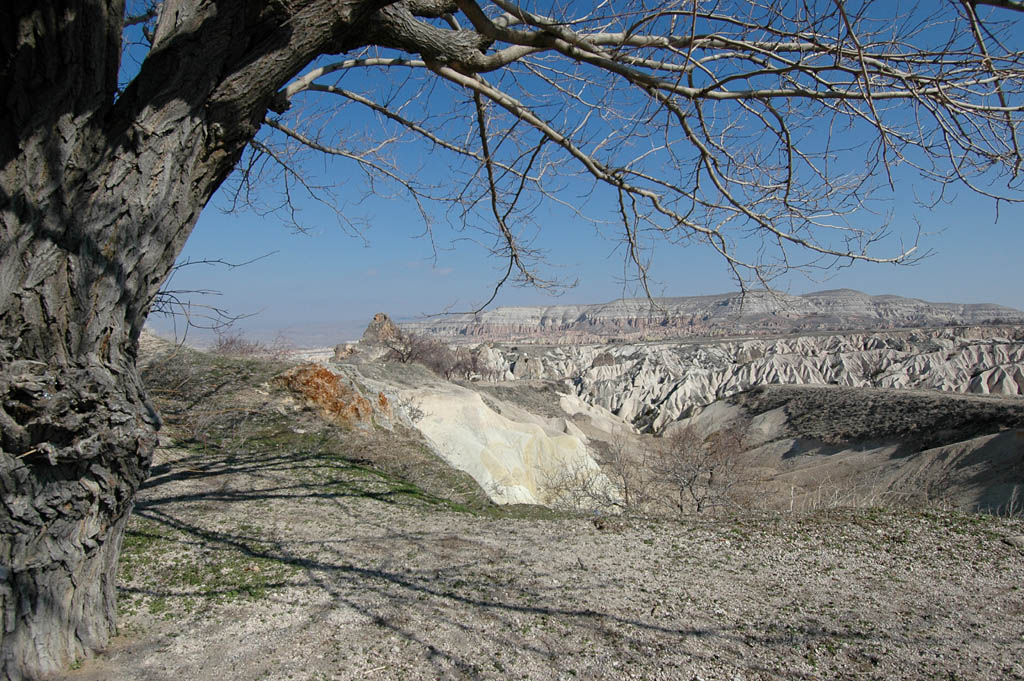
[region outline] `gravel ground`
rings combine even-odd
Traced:
[[[1024,679],[1024,549],[1012,545],[1024,535],[1024,520],[941,512],[917,513],[868,510],[676,520],[487,517],[458,511],[415,495],[396,494],[393,481],[327,459],[285,455],[270,449],[242,460],[212,452],[161,450],[156,474],[142,494],[126,540],[121,572],[122,630],[108,652],[59,678],[70,680],[303,679]]]

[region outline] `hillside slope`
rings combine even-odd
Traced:
[[[121,632],[108,653],[58,677],[62,681],[175,681],[185,678],[249,681],[253,679],[347,680],[662,679],[751,680],[909,678],[1024,679],[1021,651],[1024,639],[1024,520],[947,512],[895,512],[873,509],[667,520],[633,518],[600,530],[592,518],[495,508],[458,475],[437,468],[415,434],[397,427],[331,425],[272,380],[286,365],[166,352],[149,365],[146,380],[168,424],[151,479],[144,485],[127,532],[119,577]]]
[[[930,391],[824,386],[790,386],[770,385],[740,393],[712,404],[698,415],[670,425],[665,436],[692,426],[705,437],[733,428],[742,432],[745,451],[737,456],[747,471],[745,479],[758,481],[752,490],[767,509],[884,505],[891,506],[928,507],[937,504],[958,509],[1018,514],[1024,513],[1024,401],[990,396],[956,395]]]

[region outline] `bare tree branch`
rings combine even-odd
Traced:
[[[937,198],[952,184],[1001,201],[1023,201],[1019,133],[1024,117],[1024,52],[1019,44],[1021,3],[947,0],[944,12],[915,9],[885,15],[877,4],[853,8],[843,0],[789,7],[758,1],[734,6],[698,1],[655,8],[633,3],[543,16],[509,0],[455,0],[426,7],[397,3],[374,17],[374,48],[336,62],[317,64],[278,92],[279,109],[287,119],[293,101],[330,107],[320,96],[332,95],[363,106],[387,123],[377,141],[394,144],[416,137],[460,159],[451,169],[465,184],[450,200],[464,207],[456,213],[461,226],[493,230],[500,256],[510,260],[498,282],[548,283],[536,268],[540,260],[509,227],[547,201],[565,201],[554,188],[583,181],[612,191],[614,214],[582,214],[599,225],[614,219],[637,284],[648,293],[650,252],[659,242],[700,244],[721,256],[741,287],[764,286],[788,270],[835,267],[853,262],[908,263],[922,256],[916,232],[903,239],[889,224],[884,204],[910,180],[930,183]],[[415,180],[396,167],[375,165],[363,151],[341,153],[408,190]],[[405,67],[410,75],[381,89],[371,85],[370,72]],[[338,146],[311,143],[282,119],[294,141],[339,155]],[[454,110],[452,116],[438,115],[443,97]],[[449,88],[425,79],[429,72]],[[981,17],[978,4],[994,7]],[[742,246],[753,237],[761,247]]]

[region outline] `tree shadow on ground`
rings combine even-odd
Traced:
[[[129,529],[128,539],[163,541],[164,551],[210,564],[229,578],[207,584],[197,568],[176,579],[133,581],[122,588],[123,596],[168,604],[199,600],[212,609],[225,600],[238,599],[255,611],[285,607],[296,588],[308,594],[298,629],[314,628],[338,615],[357,623],[355,639],[374,649],[381,641],[403,650],[403,660],[425,678],[506,679],[513,673],[530,677],[621,678],[632,667],[669,676],[682,665],[731,669],[753,678],[785,678],[819,678],[824,667],[808,666],[806,660],[825,655],[839,669],[872,669],[872,650],[880,646],[925,646],[909,631],[904,640],[842,623],[822,623],[816,615],[783,618],[778,627],[757,628],[729,616],[715,615],[711,604],[681,607],[642,583],[621,583],[613,573],[567,549],[564,559],[545,563],[500,544],[501,533],[517,531],[506,523],[481,537],[460,527],[460,520],[480,522],[469,514],[456,514],[447,500],[402,488],[402,482],[361,464],[316,448],[299,452],[252,450],[247,457],[209,457],[178,469],[157,468],[134,511],[140,524]],[[312,515],[333,527],[313,533],[270,527],[291,517],[300,526]],[[397,505],[423,517],[413,529],[400,529],[386,510]],[[226,557],[262,568],[267,578],[254,588],[248,567],[225,571]],[[584,522],[567,517],[563,522],[575,529]]]

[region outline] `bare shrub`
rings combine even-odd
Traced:
[[[461,347],[455,350],[456,363],[454,374],[470,379],[491,379],[494,370],[486,364],[482,350],[480,346],[471,348]]]
[[[483,374],[488,371],[484,365],[482,354],[478,348],[462,348],[454,349],[445,343],[421,334],[399,329],[394,335],[383,342],[388,351],[384,359],[404,363],[416,362],[448,380],[458,377],[470,377]]]
[[[637,516],[668,516],[683,517],[693,513],[708,513],[729,509],[750,509],[763,507],[766,497],[765,484],[744,445],[742,427],[735,425],[704,436],[692,428],[683,429],[665,438],[619,436],[606,443],[599,443],[598,470],[581,465],[539,472],[541,492],[551,506],[568,510],[598,510]]]
[[[1024,495],[1021,495],[1019,490],[1020,485],[1015,484],[1008,500],[993,511],[993,515],[1003,515],[1009,517],[1024,518]]]
[[[215,355],[239,358],[283,359],[290,349],[289,345],[281,336],[272,343],[267,343],[247,338],[239,332],[227,331],[217,333],[216,339],[209,349],[210,353]]]
[[[569,464],[555,468],[538,469],[538,495],[548,507],[577,512],[588,511],[613,511],[622,507],[621,497],[615,487],[597,466],[589,465],[584,461],[575,461]]]
[[[144,360],[141,376],[165,425],[164,436],[192,447],[220,449],[229,446],[235,450],[244,447],[247,436],[242,426],[250,420],[264,418],[259,407],[248,400],[240,403],[234,397],[247,386],[260,384],[281,369],[277,362],[250,362],[251,356],[237,358],[197,351],[183,346],[174,346],[158,350]]]
[[[623,437],[616,437],[611,443],[602,444],[598,458],[599,469],[581,462],[557,468],[538,471],[540,493],[551,507],[575,511],[591,510],[629,515],[646,515],[651,513],[658,495],[656,488],[655,456],[651,447],[640,444],[634,445]]]
[[[417,361],[435,373],[449,380],[459,373],[459,362],[456,353],[447,345],[438,341],[430,341],[422,346],[427,352]]]
[[[736,428],[727,428],[703,437],[693,427],[680,430],[665,439],[653,468],[666,492],[661,499],[681,516],[693,512],[700,513],[740,505],[739,485],[743,480],[743,441],[741,432]]]
[[[438,354],[450,353],[450,349],[445,344],[423,335],[398,328],[395,333],[391,334],[386,338],[382,339],[382,343],[388,350],[385,359],[402,363],[419,362]]]
[[[729,428],[704,437],[691,428],[679,431],[661,441],[653,439],[635,442],[623,437],[617,437],[601,449],[600,470],[580,464],[538,471],[539,482],[538,489],[548,506],[565,510],[595,510],[632,515],[666,515],[683,516],[731,508],[753,506],[753,476],[749,475],[740,428]]]
[[[601,463],[604,473],[619,490],[620,497],[616,505],[625,513],[647,513],[655,496],[652,488],[655,475],[652,466],[654,459],[651,448],[644,446],[631,447],[624,437],[616,436],[605,450]]]

